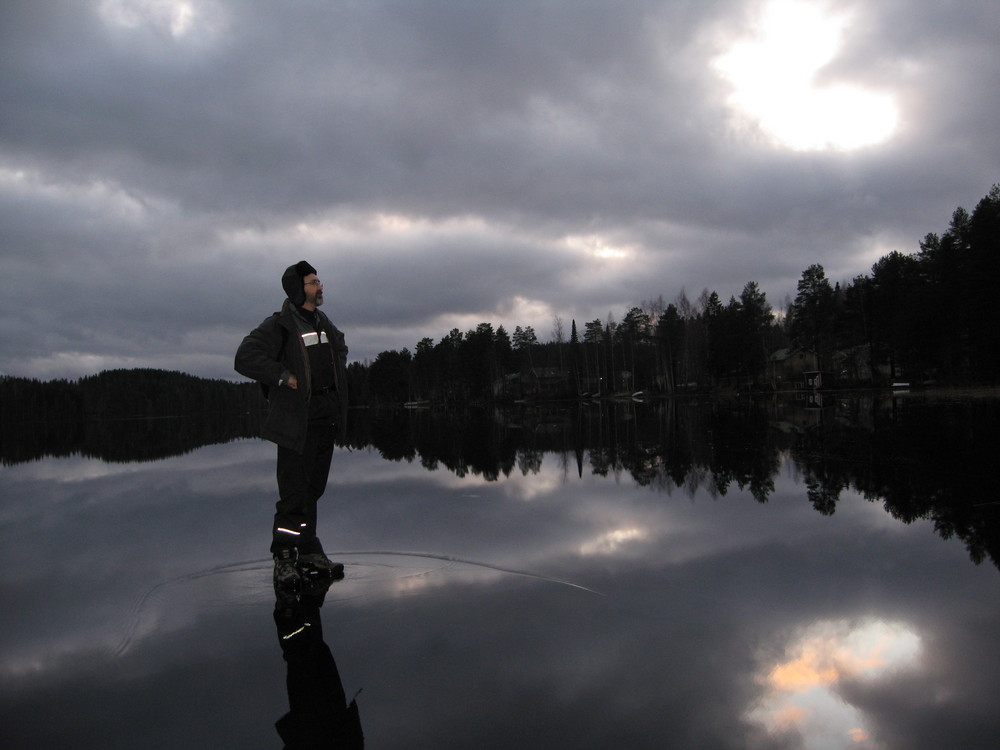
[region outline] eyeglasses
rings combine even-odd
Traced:
[[[322,282],[318,279],[315,279],[308,282],[304,282],[304,285],[307,286],[311,285],[319,287],[322,286]]]

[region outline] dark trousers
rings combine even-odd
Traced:
[[[317,502],[326,489],[334,445],[334,427],[327,422],[310,422],[304,449],[301,454],[278,445],[277,452],[277,480],[279,496],[274,517],[271,553],[277,554],[284,550],[296,548],[302,553],[322,552],[323,548],[316,534],[317,512]]]

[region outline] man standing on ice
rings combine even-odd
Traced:
[[[343,334],[319,308],[323,303],[323,283],[317,278],[316,269],[304,260],[286,269],[280,281],[287,297],[280,311],[271,315],[244,338],[237,351],[234,366],[237,372],[261,383],[270,406],[260,434],[277,445],[277,480],[279,496],[273,522],[271,551],[275,561],[274,580],[278,586],[297,587],[303,574],[342,577],[343,565],[329,560],[316,533],[317,501],[326,489],[337,426],[343,427],[347,404],[346,361],[348,349]]]

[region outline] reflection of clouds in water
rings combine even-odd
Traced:
[[[418,463],[408,464],[413,469],[410,473],[432,481],[442,488],[461,491],[467,495],[479,497],[474,491],[496,488],[506,497],[518,500],[529,501],[546,498],[557,492],[567,481],[567,470],[559,465],[556,460],[540,463],[537,470],[526,474],[516,467],[509,475],[501,475],[495,480],[470,472],[461,477],[441,466],[437,471],[429,473]]]
[[[122,627],[123,633],[113,651],[117,657],[129,651],[146,638],[196,628],[198,619],[209,609],[252,606],[270,601],[274,595],[271,573],[274,564],[269,558],[225,565],[198,571],[157,583],[135,599]],[[419,594],[426,590],[462,584],[480,584],[491,583],[510,573],[473,562],[426,555],[379,552],[336,554],[337,559],[345,563],[346,577],[333,583],[326,600],[369,606],[375,601]],[[6,672],[13,668],[0,662]]]
[[[441,556],[383,552],[379,553],[349,553],[336,555],[337,559],[344,562],[347,567],[345,579],[337,582],[331,591],[337,600],[353,600],[366,606],[377,600],[414,595],[428,590],[470,583],[492,583],[505,574],[501,571],[481,566],[475,563],[451,559]]]
[[[421,502],[436,492],[453,504],[446,518],[422,516],[402,530],[381,525],[368,531],[369,541],[354,535],[356,541],[396,550],[418,549],[485,559],[516,568],[542,568],[556,561],[597,556],[630,559],[646,555],[662,564],[679,564],[749,549],[788,545],[788,538],[817,535],[817,512],[804,498],[801,485],[786,464],[765,507],[734,486],[723,496],[713,496],[709,488],[695,488],[690,494],[666,493],[657,488],[635,492],[619,492],[617,479],[592,474],[587,466],[580,478],[575,462],[557,454],[546,454],[533,473],[523,474],[517,469],[494,480],[472,473],[460,476],[444,468],[429,472],[417,462],[387,462],[368,452],[336,455],[331,483],[361,487],[368,496],[375,485],[391,491],[395,503]],[[845,489],[834,523],[839,526],[890,528],[898,536],[926,534],[923,524],[901,525],[878,505]],[[466,528],[474,505],[486,533],[470,537]],[[330,496],[345,498],[338,486]]]
[[[604,533],[593,539],[582,544],[580,548],[580,554],[584,556],[603,555],[610,555],[615,553],[622,547],[632,542],[645,540],[649,536],[648,532],[639,528],[632,527],[615,529]]]
[[[18,464],[2,468],[6,481],[50,481],[58,483],[69,483],[120,475],[140,473],[146,471],[148,467],[140,463],[109,464],[95,458],[89,458],[75,455],[63,458],[46,457],[35,461]]]
[[[747,746],[747,722],[754,722],[754,747],[869,748],[884,735],[901,747],[940,747],[924,729],[931,722],[950,731],[991,726],[988,684],[994,672],[984,660],[995,616],[994,571],[970,566],[963,549],[937,543],[930,521],[886,526],[881,505],[847,494],[832,518],[818,516],[786,465],[766,506],[735,487],[718,496],[636,487],[630,479],[595,475],[548,453],[535,474],[457,477],[444,467],[429,472],[417,461],[385,461],[375,451],[340,451],[335,456],[333,483],[320,513],[328,552],[347,564],[347,577],[330,588],[324,615],[336,613],[338,650],[374,683],[398,686],[382,704],[395,715],[422,710],[427,688],[428,644],[433,644],[435,685],[451,680],[469,716],[492,725],[519,714],[528,728],[579,723],[580,737],[605,728],[655,738],[629,747],[662,747],[670,732],[726,724],[719,746]],[[266,546],[274,491],[274,446],[247,441],[144,464],[87,481],[24,478],[32,472],[71,475],[86,459],[57,459],[0,471],[0,494],[23,518],[42,524],[46,555],[12,523],[0,526],[0,562],[17,612],[4,628],[5,652],[0,665],[8,690],[30,695],[35,716],[52,712],[48,685],[66,684],[66,696],[102,675],[110,691],[119,690],[121,674],[148,676],[129,691],[124,725],[132,729],[163,696],[183,694],[195,668],[203,685],[217,664],[241,664],[254,675],[272,662],[254,655],[262,632],[252,612],[270,613],[274,595]],[[747,649],[786,623],[816,623],[787,638],[764,661],[751,661]],[[892,612],[908,611],[906,625],[861,618],[875,600]],[[926,669],[931,688],[893,673],[906,667]],[[110,703],[106,694],[80,696],[81,711]],[[506,747],[586,746],[568,740],[560,743],[509,742]],[[218,707],[225,713],[232,685],[220,684]],[[201,704],[191,708],[192,727],[204,716]],[[747,689],[762,700],[748,708]],[[420,734],[421,746],[442,746]]]
[[[205,446],[189,453],[148,462],[139,461],[123,463],[106,462],[102,459],[78,455],[59,457],[48,456],[34,461],[22,463],[0,469],[8,481],[50,481],[58,484],[80,482],[113,477],[160,472],[190,471],[205,471],[213,469],[228,469],[234,466],[264,460],[274,461],[274,445],[255,439],[243,439],[224,444]]]
[[[862,748],[880,747],[864,726],[864,717],[859,710],[845,701],[839,688],[849,682],[885,679],[897,671],[917,666],[921,652],[921,638],[906,625],[875,620],[859,623],[842,620],[817,622],[805,629],[786,651],[787,659],[766,667],[766,673],[757,678],[766,690],[765,695],[749,714],[751,721],[762,724],[773,734],[793,734],[801,736],[805,747],[834,750],[851,745]]]
[[[529,475],[513,474],[504,481],[504,492],[506,496],[525,501],[543,499],[553,494],[566,483],[563,471],[554,467],[547,467],[543,466],[538,473]]]

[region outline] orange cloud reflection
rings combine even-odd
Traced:
[[[864,717],[857,709],[845,702],[837,687],[847,680],[880,678],[895,670],[913,666],[918,661],[921,640],[911,629],[902,624],[873,620],[860,623],[843,620],[817,622],[806,629],[786,651],[787,659],[769,667],[758,680],[766,689],[761,701],[748,714],[748,718],[763,725],[773,734],[796,733],[805,739],[806,746],[825,746],[848,741],[858,747],[869,748],[875,746],[868,730],[864,728]]]

